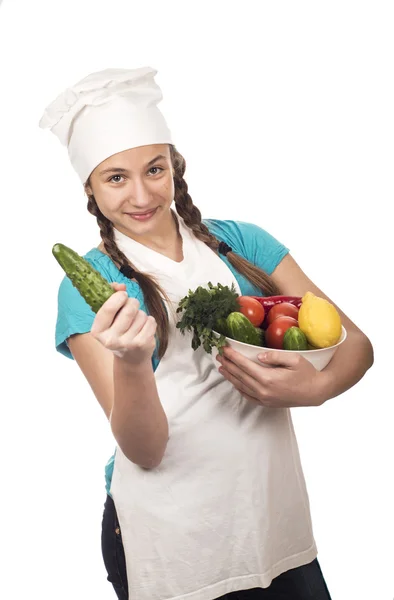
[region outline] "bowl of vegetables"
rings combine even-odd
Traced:
[[[332,358],[338,346],[345,340],[347,335],[344,327],[342,325],[342,331],[340,339],[338,343],[328,348],[310,348],[306,350],[288,350],[274,349],[267,347],[258,347],[238,341],[228,337],[226,337],[226,344],[247,358],[263,366],[269,367],[256,358],[263,352],[270,352],[275,351],[285,355],[297,353],[302,356],[312,364],[319,371],[323,370],[328,364]],[[215,357],[218,351],[213,350],[213,356]],[[220,334],[214,332],[219,339]]]
[[[264,347],[264,352],[279,352],[279,354],[291,354],[295,352],[305,358],[319,371],[326,367],[334,355],[337,349],[346,339],[347,333],[341,322],[339,314],[333,305],[326,300],[308,292],[303,298],[282,296],[260,297],[252,297],[242,296],[238,298],[239,312],[230,313],[226,319],[220,321],[220,326],[213,332],[217,339],[224,335],[227,345],[254,362],[262,364],[257,358]]]
[[[220,285],[214,286],[210,282],[206,288],[201,286],[180,301],[177,311],[183,313],[177,326],[183,334],[186,330],[193,332],[192,346],[195,350],[202,345],[207,353],[222,354],[225,346],[231,347],[247,358],[261,365],[257,357],[263,352],[296,353],[304,357],[319,371],[325,368],[334,355],[338,347],[345,341],[347,334],[341,322],[340,316],[334,305],[309,291],[302,297],[278,296],[263,297],[255,296],[239,296],[234,288]]]

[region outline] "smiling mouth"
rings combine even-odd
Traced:
[[[155,209],[153,209],[150,211],[142,213],[126,213],[126,214],[135,219],[139,220],[143,220],[148,219],[154,215],[157,210],[157,206]]]

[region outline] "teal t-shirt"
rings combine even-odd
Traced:
[[[266,231],[258,226],[250,223],[228,220],[207,219],[202,221],[217,239],[226,243],[237,253],[270,275],[283,258],[290,250]],[[74,359],[67,345],[67,338],[74,334],[89,332],[95,317],[94,313],[67,277],[64,277],[59,287],[58,300],[58,313],[56,325],[55,342],[57,351],[69,358]],[[110,282],[124,283],[129,296],[139,299],[141,309],[148,313],[140,286],[123,275],[109,257],[96,248],[84,255],[85,259]],[[243,295],[261,295],[262,292],[236,271],[225,256],[219,256],[228,266],[237,280]],[[109,460],[105,468],[106,490],[109,495],[113,469],[115,453]],[[155,353],[152,359],[153,370],[157,369],[158,361]],[[209,266],[207,272],[207,283],[209,280]]]

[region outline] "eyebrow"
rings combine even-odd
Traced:
[[[99,176],[112,172],[117,173],[128,173],[128,170],[123,168],[115,167],[113,167],[100,171]],[[161,159],[167,160],[167,158],[163,155],[159,155],[157,156],[147,163],[146,167],[150,166],[159,160],[163,160]]]

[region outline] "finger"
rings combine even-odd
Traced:
[[[264,406],[264,404],[259,400],[254,397],[249,395],[246,393],[242,393],[242,397],[251,402],[257,405]]]
[[[243,372],[248,374],[252,377],[256,379],[264,377],[265,373],[263,372],[262,365],[260,365],[247,358],[232,348],[226,347],[224,350],[223,356],[224,360],[227,360],[241,368]]]
[[[299,364],[302,357],[296,352],[282,352],[271,351],[267,352],[263,352],[257,357],[260,362],[265,365],[275,367],[292,368],[296,368]]]
[[[249,386],[239,379],[232,373],[226,369],[220,367],[219,371],[242,395],[246,394],[251,397],[258,401],[258,399],[255,395],[255,390],[251,389]]]
[[[145,312],[139,309],[139,302],[130,297],[126,303],[116,315],[112,325],[108,331],[110,335],[117,337],[124,335],[126,332],[130,335],[135,335],[139,332],[146,320],[147,316]]]
[[[155,338],[154,338],[157,328],[157,323],[153,316],[149,315],[138,334],[134,337],[133,344],[136,347],[145,347],[150,341],[155,346]]]
[[[117,291],[125,291],[126,289],[126,284],[122,283],[112,282],[110,284],[113,289]]]
[[[219,361],[222,364],[223,368],[249,388],[257,393],[260,389],[266,388],[272,383],[272,373],[267,373],[268,370],[263,368],[253,362],[251,367],[248,365],[239,367],[239,365],[225,357],[221,357]],[[247,359],[246,358],[247,363],[252,362]]]
[[[124,306],[128,299],[127,291],[118,291],[111,295],[109,299],[105,301],[97,313],[92,326],[91,331],[92,335],[97,335],[110,328],[118,311]]]
[[[245,393],[241,395],[247,400],[266,408],[278,408],[279,406],[282,408],[291,405],[286,405],[282,403],[278,406],[273,400],[269,399],[256,399],[256,398]]]
[[[149,317],[142,311],[139,310],[135,318],[129,326],[126,332],[121,335],[114,331],[114,326],[105,331],[98,336],[99,341],[107,348],[113,351],[118,351],[122,353],[128,350],[133,350],[144,347],[144,342],[150,336],[148,335],[141,339],[141,332],[145,331],[144,328]],[[151,326],[147,333],[152,330],[154,334],[155,328]],[[156,325],[156,323],[152,316],[149,320],[153,320]],[[154,339],[151,333],[152,340]]]
[[[267,407],[272,407],[276,406],[276,405],[269,395],[264,396],[260,393],[258,394],[253,390],[250,389],[239,380],[224,369],[218,369],[222,373],[225,378],[232,383],[233,387],[239,391],[243,398],[256,404]]]

